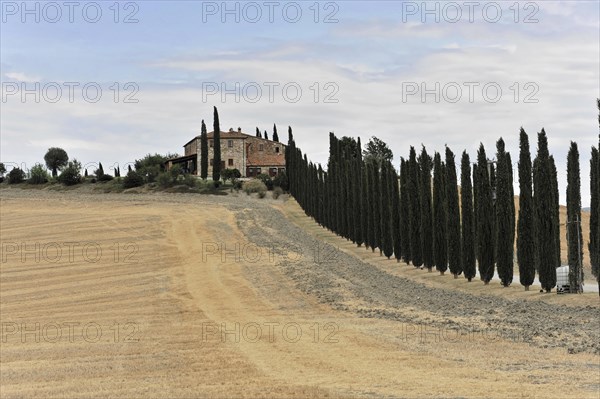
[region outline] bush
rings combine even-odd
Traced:
[[[287,175],[285,172],[281,172],[277,174],[273,180],[273,186],[276,187],[281,187],[283,191],[288,191],[289,189],[289,185]]]
[[[261,191],[259,192],[258,193],[258,197],[262,199],[265,198],[266,194],[266,191]]]
[[[191,188],[196,188],[198,187],[197,183],[197,179],[193,176],[189,174],[186,174],[183,180],[183,184]]]
[[[233,182],[241,177],[241,172],[237,169],[226,169],[222,171],[221,172],[221,178],[225,181],[230,180]]]
[[[283,194],[283,190],[281,187],[277,186],[275,187],[274,188],[272,194],[272,198],[276,200],[277,199]]]
[[[7,178],[8,180],[8,184],[17,184],[21,183],[25,180],[26,176],[25,172],[19,168],[13,168],[8,174]]]
[[[262,181],[257,179],[255,179],[248,181],[244,182],[242,187],[245,193],[249,195],[252,193],[259,193],[259,196],[261,195],[260,193],[262,193],[266,195],[267,187]]]
[[[233,185],[233,189],[235,189],[237,191],[241,189],[242,189],[243,184],[242,183],[240,180],[234,180]]]
[[[273,181],[271,177],[269,175],[265,174],[260,174],[255,178],[263,182],[266,186],[268,190],[272,190],[273,188]]]
[[[165,189],[163,188],[168,188],[172,186],[173,184],[173,180],[171,174],[167,172],[160,172],[156,178],[156,181],[159,187]]]
[[[126,176],[123,180],[123,187],[125,188],[129,188],[138,187],[144,185],[144,178],[138,173],[134,171],[129,171]]]
[[[28,179],[28,183],[33,184],[44,184],[48,181],[50,177],[49,174],[44,167],[40,164],[35,164],[37,165],[33,166],[30,172],[30,178]]]
[[[81,183],[81,164],[76,160],[71,161],[73,162],[69,162],[67,167],[63,169],[62,173],[58,177],[58,181],[63,184],[69,186],[75,185]]]
[[[113,180],[113,176],[106,174],[102,174],[98,176],[97,181],[104,182]]]

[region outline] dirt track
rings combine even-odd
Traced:
[[[557,397],[597,397],[600,392],[598,349],[598,296],[585,295],[565,308],[566,296],[541,301],[533,298],[534,293],[487,295],[478,287],[458,287],[449,275],[438,280],[351,246],[310,223],[292,201],[257,200],[244,195],[223,197],[176,195],[93,195],[12,189],[0,190],[2,257],[0,283],[2,335],[0,378],[1,397],[210,397],[547,397],[549,391]],[[70,259],[67,243],[77,242],[89,249],[87,254],[74,250]],[[33,248],[40,243],[39,260],[24,248]],[[56,262],[56,244],[64,250]],[[39,332],[23,334],[24,328]]]

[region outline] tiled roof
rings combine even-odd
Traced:
[[[256,137],[255,135],[251,135],[241,132],[235,131],[229,132],[225,132],[221,131],[221,139],[242,139],[253,138],[268,141],[274,141],[272,140],[265,139],[261,137]],[[200,135],[198,135],[183,145],[186,146],[196,139],[200,139]],[[210,132],[206,134],[208,139],[214,139],[214,132]]]

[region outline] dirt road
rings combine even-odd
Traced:
[[[302,216],[295,203],[233,196],[221,197],[158,194],[152,195],[93,195],[12,189],[0,191],[2,262],[0,266],[0,310],[2,326],[0,397],[14,397],[348,397],[547,397],[549,391],[558,397],[597,397],[600,390],[598,352],[598,297],[585,297],[563,314],[564,304],[482,294],[482,290],[440,289],[437,282],[419,280],[408,267],[374,258],[362,248],[356,257],[352,245],[340,242]],[[549,317],[557,319],[554,327],[564,323],[572,327],[551,330],[537,325]]]

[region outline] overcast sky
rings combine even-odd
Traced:
[[[315,162],[327,163],[329,131],[341,136],[380,137],[393,149],[395,167],[411,146],[425,145],[432,154],[449,145],[458,156],[466,149],[474,160],[480,141],[493,159],[496,139],[503,136],[516,167],[518,156],[518,132],[522,125],[529,134],[534,157],[538,132],[544,127],[559,170],[561,203],[565,203],[566,155],[571,141],[577,141],[581,152],[582,203],[589,207],[589,165],[591,145],[598,145],[598,112],[595,102],[600,95],[600,10],[598,1],[509,1],[488,2],[314,1],[284,2],[121,1],[73,2],[2,2],[0,45],[2,90],[0,160],[9,165],[41,163],[48,147],[58,146],[85,164],[101,161],[104,166],[132,162],[148,153],[182,153],[182,145],[199,133],[202,118],[212,131],[212,107],[219,108],[222,130],[239,127],[253,135],[257,126],[271,136],[274,122],[282,140],[287,140],[287,126],[291,124],[297,144]]]

